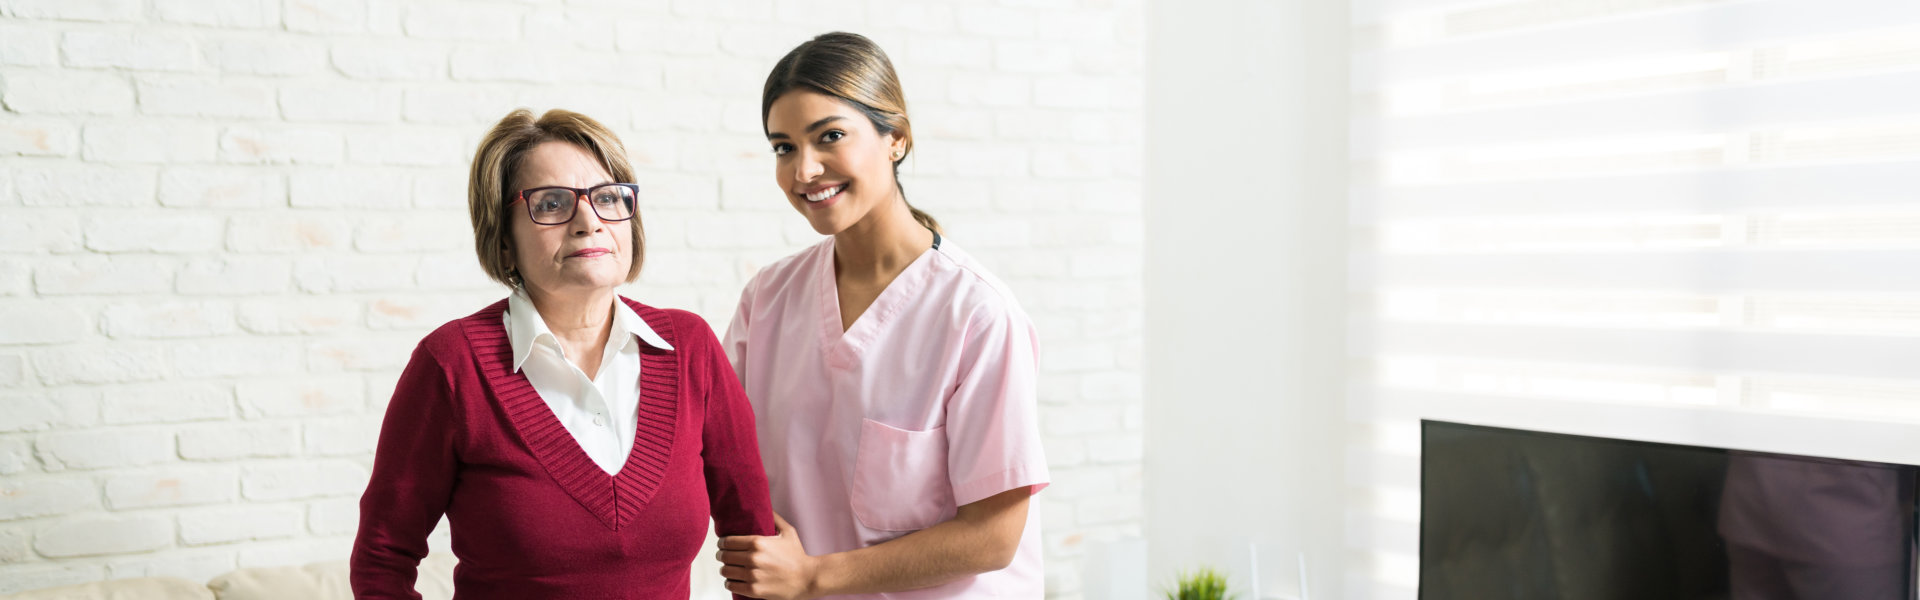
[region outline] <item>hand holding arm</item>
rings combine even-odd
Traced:
[[[741,595],[769,600],[804,600],[833,595],[902,591],[934,586],[1006,567],[1013,559],[1025,527],[1031,494],[1028,487],[1019,487],[958,508],[955,518],[893,540],[860,549],[814,557],[806,554],[795,529],[777,516],[780,535],[768,537],[738,536],[721,538],[719,557],[729,590]]]

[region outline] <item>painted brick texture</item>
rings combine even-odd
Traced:
[[[1141,534],[1144,0],[859,1],[743,0],[166,0],[0,0],[0,593],[109,578],[168,575],[200,580],[236,567],[345,559],[383,408],[413,344],[432,328],[503,296],[474,262],[463,189],[473,146],[492,122],[515,107],[578,109],[612,126],[629,146],[642,188],[650,254],[644,275],[623,293],[647,303],[693,310],[723,330],[747,276],[818,238],[778,195],[757,119],[759,86],[775,58],[805,38],[834,29],[866,33],[890,52],[906,88],[918,140],[902,178],[911,198],[1008,282],[1041,329],[1043,429],[1056,483],[1037,498],[1045,519],[1049,598],[1080,598],[1079,561],[1089,541]]]

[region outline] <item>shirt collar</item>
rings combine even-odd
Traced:
[[[614,308],[615,328],[630,333],[648,345],[663,350],[671,351],[675,349],[661,337],[625,302],[616,295],[613,302]]]
[[[506,323],[513,354],[513,370],[517,372],[531,355],[535,345],[544,338],[555,350],[564,353],[559,346],[556,338],[540,316],[533,303],[523,290],[516,289],[509,297]],[[620,337],[610,337],[609,344],[618,340],[623,346],[626,341],[636,338],[650,346],[670,351],[675,349],[662,338],[629,306],[616,295],[613,304],[613,331]]]

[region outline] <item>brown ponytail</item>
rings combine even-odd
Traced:
[[[868,38],[854,33],[834,32],[820,35],[796,47],[776,63],[763,88],[762,112],[763,134],[772,104],[778,97],[795,88],[807,88],[839,99],[862,111],[881,135],[898,132],[905,142],[905,148],[900,157],[892,161],[896,185],[905,203],[906,195],[898,177],[899,166],[912,151],[913,139],[904,94],[892,64],[884,52]],[[926,213],[907,204],[912,217],[922,225],[936,232],[944,233],[936,220]]]
[[[908,207],[912,217],[923,226],[937,233],[945,233],[937,221],[929,214],[919,209],[912,207],[909,203]],[[903,203],[904,201],[904,191],[902,191]]]

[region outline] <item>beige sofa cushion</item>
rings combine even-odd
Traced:
[[[258,567],[241,569],[223,574],[209,581],[206,585],[219,600],[260,600],[273,599],[296,600],[353,600],[345,561],[321,562],[298,567]]]
[[[348,564],[345,560],[310,564],[299,567],[260,567],[241,569],[221,575],[208,582],[206,586],[217,600],[352,600]],[[420,566],[415,590],[422,594],[423,600],[450,600],[452,596],[452,571],[456,562],[448,553],[431,554]]]
[[[144,577],[73,585],[30,591],[8,596],[0,596],[6,600],[212,600],[216,598],[204,585],[173,577]]]

